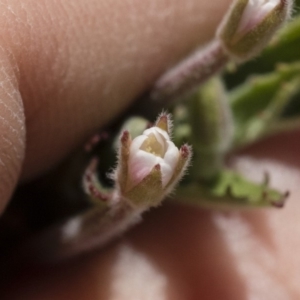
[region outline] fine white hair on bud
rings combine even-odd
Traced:
[[[235,0],[218,29],[217,36],[230,57],[238,61],[242,61],[250,58],[258,54],[268,42],[276,31],[290,16],[292,8],[293,0]]]
[[[191,148],[185,145],[179,150],[171,140],[171,131],[172,125],[170,116],[166,113],[162,113],[158,118],[154,126],[145,130],[142,134],[131,140],[129,132],[125,131],[122,133],[120,141],[120,149],[118,166],[115,175],[116,184],[118,185],[121,198],[125,198],[136,205],[157,205],[162,198],[167,194],[182,177],[188,165],[191,155]]]

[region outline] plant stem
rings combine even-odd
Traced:
[[[229,58],[222,47],[219,41],[215,40],[209,44],[203,49],[199,50],[165,73],[157,80],[150,91],[146,96],[139,100],[134,108],[139,112],[148,117],[153,117],[164,108],[173,104],[176,100],[181,99],[188,94],[193,92],[198,86],[222,69],[227,63]]]
[[[41,232],[20,248],[19,249],[18,257],[22,256],[26,260],[32,260],[44,263],[51,263],[69,259],[78,255],[98,248],[106,244],[129,228],[140,220],[141,209],[135,209],[123,201],[112,208],[103,209],[103,207],[94,206],[81,214],[74,217],[63,223],[54,226],[46,230]]]

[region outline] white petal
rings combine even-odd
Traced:
[[[132,140],[132,142],[130,146],[130,153],[133,154],[138,151],[141,146],[143,143],[143,142],[149,137],[145,135],[141,135],[139,136],[138,136]]]
[[[152,127],[148,129],[147,129],[142,133],[149,136],[152,132],[158,140],[161,139],[161,134],[166,140],[170,140],[170,138],[167,132],[163,130],[158,127]]]
[[[178,161],[179,153],[178,149],[170,139],[169,135],[163,130],[157,127],[153,127],[144,131],[143,135],[136,137],[132,142],[130,147],[129,168],[129,177],[132,184],[135,185],[142,181],[151,171],[156,164],[160,164],[161,168],[162,176],[162,182],[165,187],[170,180],[174,172],[174,170]],[[164,157],[162,158],[146,151],[140,150],[140,147],[150,134],[154,134],[158,142],[164,147],[165,151]]]
[[[160,164],[162,177],[162,184],[164,188],[170,180],[174,172],[174,169],[168,164],[164,161],[163,160]]]
[[[130,155],[129,162],[129,177],[134,186],[135,185],[142,181],[151,171],[156,164],[158,163],[159,159],[160,158],[148,152],[142,150],[138,150],[132,155]]]
[[[179,151],[177,147],[175,146],[173,142],[169,141],[166,143],[168,144],[168,148],[163,159],[163,161],[161,164],[162,178],[163,188],[167,185],[171,178],[173,174],[178,161],[179,155]]]
[[[280,2],[279,0],[249,0],[249,1],[243,13],[242,19],[239,26],[238,32],[249,31],[255,26],[261,22]]]
[[[168,144],[168,148],[166,152],[164,157],[164,161],[173,169],[175,169],[176,166],[179,158],[179,151],[178,149],[173,142],[169,141],[166,143]]]

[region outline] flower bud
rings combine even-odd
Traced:
[[[183,175],[188,165],[191,155],[191,150],[189,146],[185,145],[178,149],[170,139],[171,123],[169,115],[162,113],[159,117],[154,126],[144,131],[142,135],[138,136],[132,140],[128,131],[124,131],[121,136],[120,145],[119,161],[116,173],[116,181],[121,197],[126,199],[134,205],[139,206],[159,205],[161,199],[168,194]]]
[[[217,36],[221,41],[225,49],[232,58],[238,61],[242,61],[250,58],[258,54],[268,42],[279,27],[289,18],[292,5],[292,0],[235,0],[228,13],[225,17],[218,30]]]

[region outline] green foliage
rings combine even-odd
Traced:
[[[222,170],[216,180],[208,184],[199,184],[195,183],[182,185],[179,190],[176,199],[179,201],[196,205],[199,204],[210,207],[262,207],[269,206],[282,207],[288,194],[286,193],[282,193],[268,186],[268,175],[265,175],[265,179],[263,183],[255,183],[246,179],[241,175],[233,171]]]
[[[280,31],[259,57],[240,66],[229,65],[227,72],[222,77],[229,91],[226,95],[218,98],[216,92],[213,99],[221,107],[221,98],[228,98],[227,104],[231,110],[234,126],[234,135],[230,147],[231,151],[256,141],[270,134],[295,128],[300,127],[300,16],[290,21],[287,26]],[[206,92],[207,87],[204,85],[192,96],[190,101],[187,105],[190,109],[185,109],[183,105],[175,111],[175,136],[192,143],[194,147],[194,164],[187,180],[178,189],[179,200],[185,201],[195,204],[210,206],[244,206],[253,207],[273,205],[280,208],[285,201],[285,194],[269,187],[266,181],[261,184],[252,182],[233,171],[226,169],[224,162],[226,151],[210,151],[206,154],[200,149],[201,139],[195,141],[196,134],[204,130],[207,135],[224,131],[224,121],[205,123],[204,119],[210,116],[212,112],[212,105],[205,105],[201,101],[201,113],[197,112],[199,104],[199,96]],[[209,180],[198,170],[204,166],[206,169],[213,168],[215,176]],[[197,130],[195,124],[198,117],[198,125],[202,127]],[[214,143],[213,149],[219,149],[220,145]],[[212,140],[221,143],[222,138]],[[191,113],[193,122],[189,123]],[[300,0],[296,4],[300,9]],[[195,96],[198,100],[195,108]],[[293,14],[299,13],[299,8]]]

